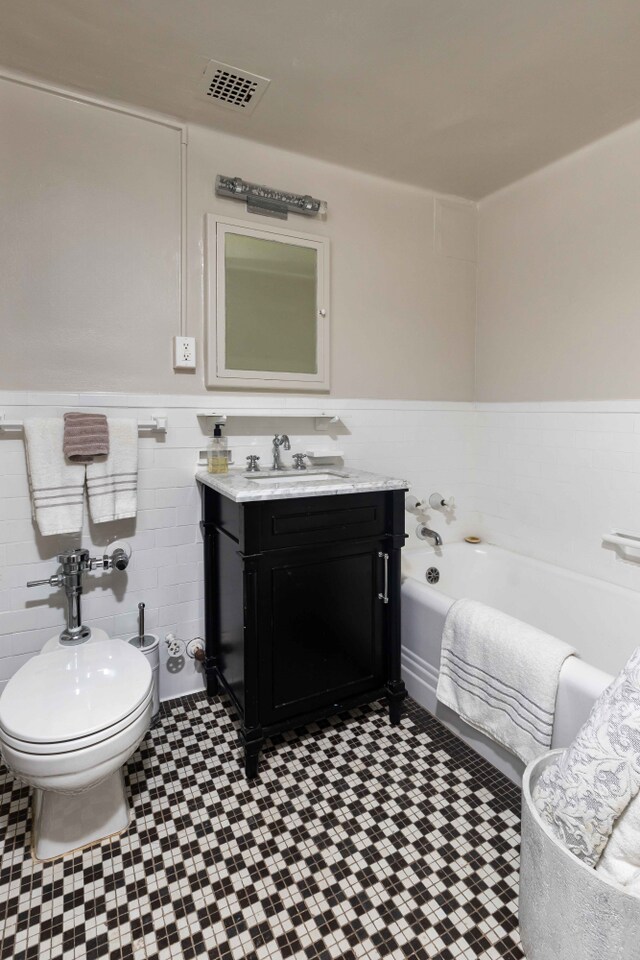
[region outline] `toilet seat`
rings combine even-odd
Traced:
[[[106,640],[99,644],[85,644],[57,650],[34,657],[21,667],[9,681],[0,701],[0,740],[25,753],[42,754],[57,754],[76,751],[105,741],[136,721],[152,691],[152,673],[147,659],[134,648],[120,640]]]
[[[152,708],[152,690],[136,713],[136,717],[126,724],[116,733],[81,749],[39,753],[29,749],[32,745],[17,741],[9,742],[4,735],[0,735],[0,745],[6,764],[22,781],[35,787],[61,793],[80,793],[89,786],[96,784],[123,765],[144,737],[148,729]]]
[[[146,712],[153,693],[151,688],[146,698],[129,714],[116,723],[104,729],[84,737],[80,737],[60,742],[37,742],[27,741],[11,736],[0,726],[0,742],[22,753],[40,756],[68,753],[73,753],[79,750],[105,742],[136,722],[141,715]]]

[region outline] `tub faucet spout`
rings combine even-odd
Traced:
[[[428,538],[433,540],[435,546],[439,547],[443,545],[443,541],[441,536],[437,531],[429,529],[425,526],[422,526],[421,531],[421,539],[425,539]]]

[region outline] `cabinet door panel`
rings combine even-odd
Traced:
[[[378,549],[369,544],[362,547],[349,546],[323,555],[319,552],[272,557],[263,568],[263,601],[270,614],[263,617],[259,628],[264,680],[263,703],[268,712],[267,722],[335,701],[383,681],[382,620],[381,603],[378,599],[380,564]]]

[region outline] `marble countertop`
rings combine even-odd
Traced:
[[[331,467],[323,470],[319,468],[302,471],[286,470],[274,475],[271,471],[262,471],[248,476],[245,471],[231,471],[226,474],[210,474],[203,470],[196,473],[196,480],[236,502],[245,502],[300,498],[314,496],[340,495],[374,491],[403,490],[409,489],[409,483],[405,480],[391,478],[359,470]]]

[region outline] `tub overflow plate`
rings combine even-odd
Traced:
[[[439,582],[440,577],[440,573],[437,567],[429,567],[426,572],[426,579],[429,584],[435,584]]]

